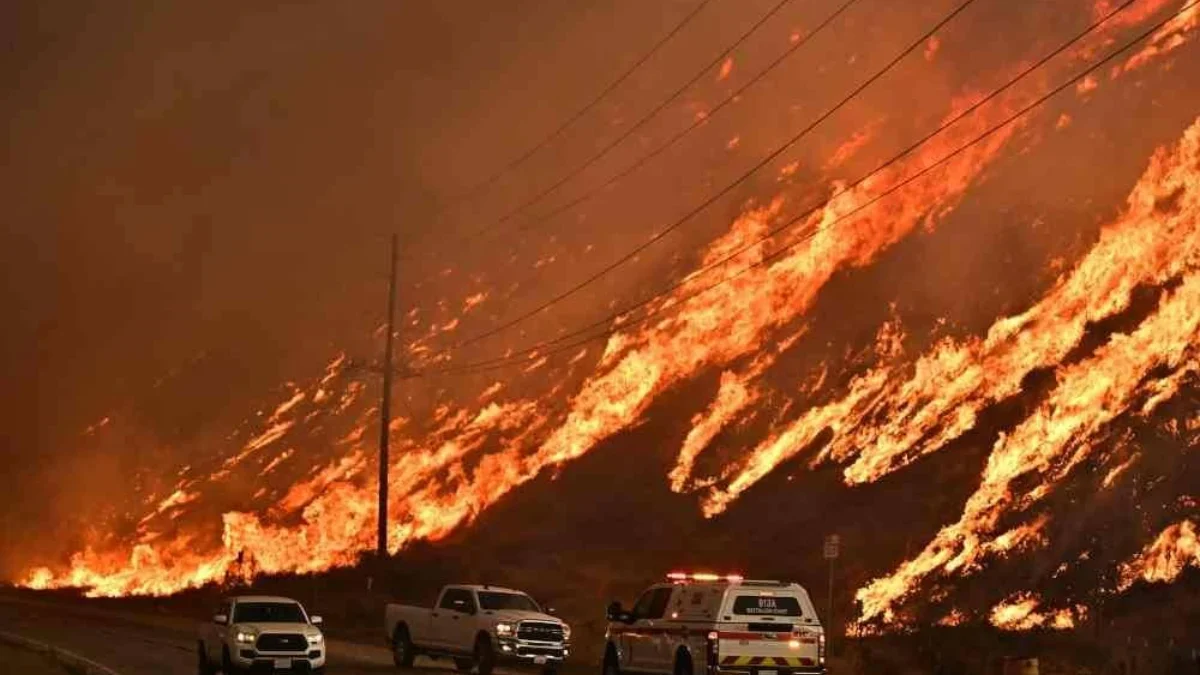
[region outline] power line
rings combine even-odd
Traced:
[[[833,200],[909,154],[957,122],[1093,32],[1137,0],[1127,0],[1067,42],[1053,51],[972,106],[900,153],[815,207],[797,215],[773,229],[754,242],[691,274],[687,279],[673,284],[650,297],[570,333],[503,356],[460,365],[424,370],[423,374],[475,374],[528,363],[532,354],[545,357],[573,350],[583,345],[643,323],[670,310],[684,306],[690,300],[738,278],[747,272],[770,263],[820,233],[821,229],[810,230],[790,244],[747,266],[732,275],[630,321],[615,325],[610,325],[632,312],[664,298],[690,280],[726,263],[801,221]],[[1194,0],[1147,30],[1017,111],[911,176],[827,224],[826,228],[848,219],[925,176],[957,156],[1015,122],[1151,36],[1168,23],[1200,4],[1200,0]],[[610,326],[599,333],[543,351],[547,347],[606,325]]]
[[[701,0],[689,13],[645,53],[593,98],[564,121],[540,141],[515,158],[511,160],[486,178],[450,200],[456,203],[470,198],[491,186],[504,175],[521,165],[559,137],[576,122],[586,115],[610,94],[620,86],[636,71],[653,57],[664,46],[695,18],[713,0]]]
[[[454,343],[449,349],[456,350],[473,344],[504,331],[540,313],[579,292],[628,262],[664,238],[731,191],[783,153],[890,71],[905,58],[977,0],[965,0],[886,64],[790,139],[762,158],[736,179],[664,228],[634,248],[596,272],[536,306],[492,328]],[[837,11],[841,12],[856,0],[850,0]]]
[[[456,242],[471,241],[505,223],[548,196],[592,166],[679,98],[684,93],[716,66],[724,61],[754,33],[786,6],[792,0],[780,0],[717,56],[696,72],[693,76],[657,105],[632,124],[622,133],[563,176],[506,212],[494,221],[472,232],[456,238]],[[668,145],[699,125],[694,123],[670,141]],[[614,181],[610,181],[589,192],[591,194],[610,185]],[[784,55],[792,52],[801,45],[796,43]],[[736,95],[735,92],[717,107],[722,106]],[[551,216],[543,216],[533,222],[542,222]],[[820,30],[818,26],[804,41]],[[845,4],[846,8],[858,0],[851,0]],[[556,209],[551,215],[556,215],[562,209]],[[767,68],[758,77],[771,69]],[[746,88],[742,87],[737,93]]]

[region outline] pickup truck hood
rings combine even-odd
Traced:
[[[541,621],[559,624],[565,624],[562,620],[554,616],[537,612],[516,610],[497,610],[486,613],[498,621],[516,622],[524,620]]]
[[[258,633],[296,633],[306,635],[316,635],[320,634],[320,630],[314,626],[306,623],[265,623],[239,623],[234,626],[235,630]]]

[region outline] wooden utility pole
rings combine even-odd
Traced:
[[[389,465],[390,404],[393,369],[393,336],[395,329],[395,311],[397,284],[398,240],[394,233],[391,238],[389,287],[384,357],[382,367],[382,396],[380,410],[379,479],[378,494],[378,531],[377,554],[381,560],[388,555],[388,493]]]
[[[827,606],[825,625],[826,649],[827,655],[832,653],[832,635],[834,631],[833,601],[834,587],[834,564],[840,553],[840,535],[832,534],[825,537],[823,552],[823,556],[829,563]]]

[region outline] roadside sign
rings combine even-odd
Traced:
[[[824,543],[824,558],[830,560],[838,558],[840,551],[840,536],[836,534],[825,537]]]

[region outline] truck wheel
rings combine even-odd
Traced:
[[[693,667],[690,656],[685,652],[681,651],[676,657],[674,669],[674,675],[694,675]]]
[[[395,631],[392,642],[392,648],[394,664],[400,668],[411,668],[414,661],[415,655],[412,643],[407,629],[402,626],[398,626]]]
[[[240,669],[234,666],[227,646],[222,651],[221,671],[222,675],[240,675]]]
[[[476,642],[474,654],[474,661],[478,671],[478,675],[491,675],[495,661],[493,648],[490,640],[486,636],[480,635]]]
[[[198,666],[197,671],[198,675],[214,675],[215,670],[208,659],[205,646],[203,642],[198,642],[197,646],[198,660]]]
[[[602,675],[621,675],[619,661],[615,649],[610,645],[606,650],[602,668]]]
[[[454,658],[454,664],[457,671],[465,673],[469,673],[474,667],[474,660],[467,658]]]

